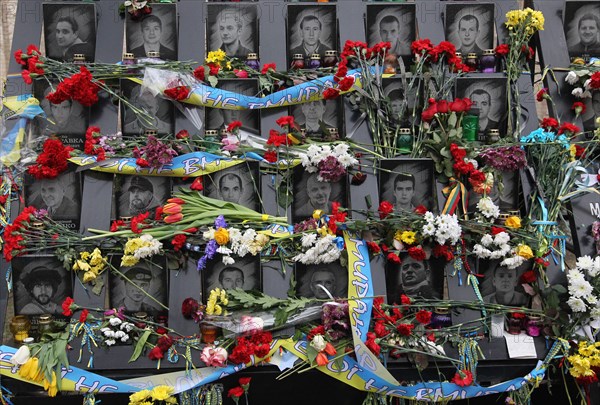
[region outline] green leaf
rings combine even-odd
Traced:
[[[445,147],[440,150],[440,154],[445,157],[449,159],[451,158],[451,154],[449,149]]]
[[[308,360],[310,361],[311,365],[314,364],[318,351],[313,347],[309,344],[307,344],[306,347],[306,355]]]
[[[433,136],[433,141],[436,143],[441,143],[442,141],[442,140],[438,133],[437,132],[433,132],[432,138]]]
[[[151,330],[145,330],[137,342],[132,355],[130,359],[129,360],[130,363],[136,361],[139,357],[140,356],[145,345],[151,333]]]
[[[457,116],[455,112],[452,112],[449,117],[448,120],[448,125],[452,127],[455,127],[457,122]]]
[[[551,287],[551,288],[559,294],[563,294],[567,293],[567,289],[562,285],[560,284],[556,284]]]
[[[288,318],[288,312],[283,308],[278,308],[275,312],[274,314],[275,318],[275,327],[281,326],[282,325],[286,323]]]
[[[96,295],[100,295],[104,286],[104,281],[101,277],[97,277],[95,280],[93,290],[92,288],[92,292]]]
[[[216,76],[208,76],[208,81],[211,86],[212,87],[216,87],[218,82],[218,80]]]

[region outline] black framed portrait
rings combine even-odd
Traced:
[[[178,40],[177,17],[177,6],[175,2],[174,4],[152,4],[152,13],[146,15],[140,19],[132,19],[130,14],[126,12],[126,48],[128,53],[133,53],[136,58],[146,58],[149,52],[159,52],[160,59],[167,60],[177,60],[177,46]]]
[[[65,298],[73,295],[72,279],[70,270],[64,268],[62,263],[53,256],[23,256],[12,259],[12,264],[14,287],[14,296],[15,314],[34,316],[45,314],[50,314],[55,316],[62,315],[61,305]]]
[[[530,301],[530,296],[526,294],[520,282],[520,277],[528,268],[527,264],[513,269],[501,265],[501,260],[485,260],[479,259],[478,264],[477,273],[484,276],[479,286],[481,294],[485,303],[505,305],[508,306],[528,306]]]
[[[62,61],[72,61],[75,54],[82,54],[87,62],[95,62],[96,32],[97,25],[96,16],[96,5],[92,3],[80,3],[43,3],[44,35],[46,55],[50,58]]]
[[[292,213],[292,218],[294,222],[304,220],[312,216],[315,210],[321,210],[325,213],[331,213],[333,202],[338,202],[344,207],[348,207],[347,194],[347,180],[346,176],[337,182],[327,182],[319,180],[318,172],[310,173],[302,166],[298,166],[294,170]]]
[[[117,308],[124,307],[127,313],[146,312],[149,316],[154,316],[166,313],[166,311],[157,301],[168,308],[168,271],[166,271],[166,259],[162,256],[155,256],[150,259],[143,259],[133,266],[126,267],[121,265],[121,256],[114,256],[112,260],[112,264],[118,271],[130,281],[128,281],[120,275],[111,271],[110,278],[109,300],[111,308]],[[148,295],[152,296],[156,301],[148,297]]]
[[[300,297],[323,299],[330,299],[329,293],[333,298],[346,298],[348,294],[348,271],[337,261],[331,263],[315,265],[305,265],[300,263],[296,263],[295,268],[295,279],[297,283],[296,294]]]
[[[481,55],[485,49],[494,49],[494,29],[495,25],[494,16],[494,3],[489,3],[473,4],[447,3],[445,14],[445,35],[447,40],[455,44],[457,52],[461,52],[465,57],[470,53]]]
[[[472,111],[478,113],[479,117],[479,135],[487,135],[491,129],[498,129],[501,134],[505,132],[507,116],[506,114],[507,106],[507,97],[506,92],[507,80],[503,77],[498,77],[494,78],[490,77],[461,77],[456,79],[456,97],[467,97],[473,102]]]
[[[262,290],[261,282],[260,259],[258,256],[248,256],[241,258],[231,256],[236,261],[231,264],[223,264],[220,253],[207,267],[203,272],[204,277],[203,281],[204,291],[204,296],[208,298],[211,290],[216,288],[233,289],[240,288],[244,290]]]
[[[55,178],[51,179],[35,179],[29,175],[25,175],[25,180],[24,189],[26,206],[32,206],[38,209],[47,211],[48,217],[70,229],[75,230],[79,229],[81,206],[81,177],[79,172],[77,174],[75,165],[70,165],[68,170],[62,173]]]
[[[413,212],[416,206],[423,205],[430,211],[437,212],[438,208],[435,196],[435,188],[434,165],[432,159],[386,159],[380,161],[379,180],[379,187],[380,201],[387,201],[393,204],[395,212]]]
[[[215,172],[208,175],[204,176],[203,181],[205,195],[209,197],[241,205],[260,212],[261,208],[260,199],[260,183],[259,166],[258,162],[247,162]]]
[[[340,130],[343,121],[342,116],[341,99],[333,100],[317,100],[296,105],[290,106],[290,113],[294,118],[295,123],[303,130],[308,138],[319,140],[332,140],[331,129],[334,128],[337,130],[337,138],[343,131]],[[335,132],[333,136],[335,138]]]
[[[564,29],[568,52],[570,57],[582,57],[587,60],[591,57],[600,57],[600,3],[587,1],[566,1],[564,15]]]
[[[146,130],[154,130],[160,135],[166,135],[174,132],[174,111],[173,104],[167,99],[154,95],[146,88],[130,80],[121,80],[121,91],[131,104],[146,111],[150,115],[146,117],[139,116],[131,109],[121,102],[122,110],[122,124],[121,126],[123,134],[127,136],[134,136],[143,135]]]
[[[412,57],[410,46],[417,37],[416,22],[416,4],[407,4],[394,5],[386,4],[368,4],[366,15],[366,28],[368,45],[372,46],[380,42],[390,42],[391,46],[389,53],[396,55],[398,57]]]
[[[207,25],[206,23],[207,52],[214,51],[221,49],[230,57],[236,57],[241,59],[245,59],[249,53],[258,53],[259,46],[257,6],[253,4],[224,3],[220,4],[207,4]]]
[[[519,197],[521,190],[520,176],[518,171],[513,171],[511,172],[503,172],[495,173],[494,183],[491,189],[487,195],[499,208],[502,213],[507,213],[518,210],[519,206]],[[469,213],[473,213],[477,212],[477,205],[483,195],[475,192],[469,184],[468,189],[468,209]]]
[[[592,231],[594,223],[600,221],[600,196],[595,193],[585,193],[571,200],[571,210],[573,215],[569,217],[571,231],[575,248],[575,252],[578,257],[586,255],[593,257],[600,253],[600,243],[597,247]],[[595,177],[595,174],[590,175]]]
[[[388,303],[399,303],[402,294],[406,295],[411,298],[432,299],[443,299],[444,269],[445,263],[444,259],[438,259],[430,256],[428,251],[426,260],[417,260],[413,258],[406,252],[400,252],[399,256],[401,260],[401,264],[390,263],[388,262],[385,267],[387,297]]]
[[[89,108],[85,107],[75,100],[66,100],[59,104],[52,103],[45,97],[50,93],[56,90],[57,82],[52,83],[39,81],[34,82],[34,95],[40,102],[40,106],[46,115],[47,125],[45,129],[45,133],[50,134],[56,134],[65,145],[78,149],[83,150],[85,139],[85,134],[89,124],[90,112]]]
[[[330,5],[293,5],[289,4],[287,7],[287,32],[288,66],[290,66],[293,55],[302,54],[306,60],[310,59],[312,54],[319,54],[322,60],[327,50],[334,50],[338,49],[336,8],[334,4]]]
[[[241,121],[244,128],[250,129],[258,131],[260,128],[260,111],[246,109],[240,110],[213,108],[206,108],[206,129],[219,130],[225,128],[233,121]],[[247,96],[256,96],[258,93],[258,81],[255,79],[222,79],[217,83],[217,88],[228,91]]]
[[[115,176],[114,195],[115,208],[113,217],[117,218],[124,217],[131,217],[148,212],[150,218],[155,218],[156,209],[165,203],[168,198],[170,198],[171,186],[170,179],[165,177],[141,176],[137,175],[123,175],[119,176]]]
[[[418,126],[420,114],[416,113],[417,108],[421,105],[421,95],[420,81],[416,79],[413,81],[411,76],[404,80],[398,77],[384,78],[382,81],[384,94],[387,98],[389,103],[389,111],[391,114],[390,122],[396,127],[401,128],[408,128]]]
[[[592,92],[591,98],[585,98],[586,111],[582,114],[583,126],[584,131],[593,131],[600,126],[596,122],[597,119],[600,118],[600,91],[597,90]]]

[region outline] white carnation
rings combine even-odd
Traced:
[[[578,87],[574,89],[573,89],[571,94],[576,97],[581,98],[583,98],[583,92],[584,92],[582,88]]]
[[[235,263],[235,261],[232,257],[227,255],[223,255],[222,257],[222,261],[224,265],[230,265]]]
[[[500,213],[499,207],[494,204],[490,197],[482,197],[477,204],[477,209],[487,218],[497,218]]]
[[[573,85],[577,82],[579,78],[578,77],[576,73],[572,71],[569,71],[569,72],[565,78],[565,81],[570,84]]]
[[[487,234],[485,234],[481,239],[481,244],[484,246],[490,246],[493,242],[493,238],[491,235]]]
[[[117,342],[113,339],[109,339],[104,341],[107,346],[111,346],[115,344]]]
[[[302,247],[308,248],[309,247],[313,246],[316,241],[317,237],[317,234],[313,233],[308,233],[303,235],[301,239]]]
[[[507,244],[510,240],[510,235],[506,232],[501,232],[497,234],[496,234],[494,238],[494,243],[498,246],[503,246]]]
[[[120,325],[122,323],[121,319],[117,318],[118,317],[113,317],[112,319],[111,317],[109,321],[110,325],[115,326]]]
[[[516,255],[508,258],[505,258],[500,264],[500,265],[508,268],[511,269],[519,267],[523,263],[525,259],[520,256]]]

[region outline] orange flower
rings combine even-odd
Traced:
[[[179,198],[175,197],[177,198],[170,198],[166,201],[169,203],[179,204],[181,205],[185,204],[185,201],[183,199]]]
[[[329,361],[327,357],[323,352],[319,352],[316,357],[316,361],[319,366],[323,366],[327,365]]]
[[[174,223],[181,221],[183,219],[183,215],[180,213],[175,213],[177,214],[170,215],[165,217],[164,219],[165,223],[171,224]]]
[[[335,348],[331,343],[327,342],[327,343],[323,351],[327,353],[327,354],[331,356],[337,354],[337,352]]]
[[[180,214],[182,210],[182,206],[178,204],[174,203],[168,203],[164,205],[163,209],[163,213],[170,215],[175,214]]]

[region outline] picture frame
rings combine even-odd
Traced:
[[[408,77],[404,79],[400,77],[395,76],[382,79],[382,84],[384,95],[389,99],[389,108],[392,115],[392,122],[400,128],[405,128],[418,127],[420,120],[419,114],[415,113],[416,109],[422,105],[422,90],[420,80],[416,80],[411,88],[409,88],[412,77]]]
[[[583,1],[566,1],[563,16],[563,25],[568,52],[570,58],[581,57],[587,62],[590,57],[600,57],[600,6],[597,2]]]
[[[308,138],[318,140],[334,140],[330,130],[335,127],[338,139],[340,136],[343,121],[342,112],[342,107],[340,98],[333,100],[318,100],[290,106],[290,113],[294,118],[295,123],[302,129]]]
[[[260,174],[258,162],[247,162],[209,174],[203,177],[204,192],[206,196],[241,205],[259,212],[261,211]]]
[[[380,42],[390,42],[391,46],[389,53],[401,57],[412,57],[410,46],[417,38],[416,3],[392,4],[366,4],[366,24],[367,42],[370,47]]]
[[[127,52],[132,54],[137,58],[146,58],[149,51],[159,52],[160,59],[165,60],[177,60],[178,44],[177,3],[161,3],[156,4],[152,4],[152,13],[146,15],[139,19],[133,19],[129,13],[125,13],[126,17],[125,24],[125,40]]]
[[[394,205],[394,212],[406,211],[411,212],[419,205],[423,205],[429,211],[438,212],[438,206],[436,196],[434,169],[434,162],[430,159],[392,158],[394,159],[382,159],[379,163],[379,193],[380,201],[388,201]]]
[[[303,166],[299,166],[294,169],[293,175],[294,179],[293,184],[292,221],[295,222],[311,218],[315,210],[321,210],[325,213],[330,213],[333,201],[338,202],[344,207],[348,207],[348,180],[346,175],[339,182],[322,182],[318,180],[318,173],[310,173],[304,170]]]
[[[157,208],[161,207],[171,195],[171,179],[167,177],[146,176],[134,175],[121,175],[115,177],[113,188],[114,202],[113,213],[113,218],[128,218],[148,212],[150,218],[154,219]]]
[[[495,20],[494,19],[495,7],[494,3],[481,3],[447,3],[445,7],[445,20],[444,18],[446,40],[452,42],[456,47],[456,51],[461,52],[464,58],[470,53],[474,53],[479,56],[487,49],[494,49]]]
[[[507,124],[507,97],[506,93],[507,79],[504,77],[500,77],[488,75],[480,75],[474,76],[473,75],[466,77],[460,77],[456,79],[456,86],[455,97],[461,98],[468,97],[473,103],[471,111],[479,113],[479,129],[478,136],[488,136],[490,129],[498,129],[500,133],[504,135]]]
[[[246,257],[240,258],[233,256],[235,263],[226,265],[220,259],[220,254],[217,258],[213,259],[203,271],[203,277],[204,297],[208,298],[212,290],[216,288],[227,289],[231,289],[240,288],[247,291],[252,290],[262,291],[262,282],[260,257],[247,255]]]
[[[96,5],[92,3],[61,3],[42,3],[42,10],[44,25],[44,35],[46,56],[59,61],[73,61],[75,55],[83,55],[86,62],[95,62],[95,56],[97,21],[96,16]]]
[[[338,49],[337,26],[336,8],[335,4],[328,5],[324,4],[317,5],[297,4],[288,4],[287,9],[286,32],[288,55],[288,66],[291,66],[291,62],[295,54],[302,54],[307,62],[313,54],[319,54],[322,61],[325,55],[325,51]]]
[[[221,49],[230,57],[235,57],[245,60],[249,53],[258,53],[259,49],[259,25],[258,10],[256,4],[222,3],[217,4],[207,4],[206,36],[207,46],[207,52],[214,51]]]
[[[206,123],[206,128],[212,130],[220,130],[226,128],[231,122],[236,121],[242,122],[242,127],[246,129],[250,129],[257,132],[260,131],[260,111],[246,109],[242,110],[224,109],[206,107],[205,109]],[[216,87],[220,89],[248,96],[255,96],[259,93],[258,86],[258,81],[255,79],[220,79]]]
[[[174,108],[172,103],[168,100],[158,96],[154,96],[149,90],[134,82],[129,80],[121,80],[120,84],[122,93],[129,101],[133,105],[146,111],[151,118],[147,119],[137,115],[123,103],[121,103],[121,127],[123,135],[133,137],[144,135],[147,130],[155,131],[159,135],[166,135],[174,132]]]
[[[427,258],[421,261],[413,259],[407,252],[403,251],[398,254],[401,261],[399,264],[391,263],[387,263],[385,267],[387,300],[388,303],[400,303],[403,294],[411,298],[430,299],[444,299],[444,271],[437,271],[444,268],[446,261],[442,258],[434,258],[428,253]]]
[[[346,298],[348,294],[348,277],[347,270],[337,261],[331,263],[315,265],[305,265],[300,263],[296,263],[295,268],[295,279],[297,283],[297,288],[296,292],[299,297],[323,299],[330,299],[331,297]],[[318,286],[319,284],[326,288],[324,289]]]

